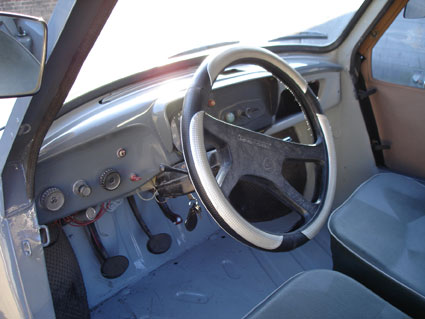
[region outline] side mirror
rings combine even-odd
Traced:
[[[407,19],[418,19],[425,18],[425,1],[423,0],[409,0],[404,9],[403,17]]]
[[[40,89],[41,81],[46,57],[47,35],[47,24],[41,19],[33,17],[15,14],[0,12],[0,98],[9,97],[15,97],[33,95]]]

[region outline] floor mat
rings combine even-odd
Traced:
[[[49,283],[52,295],[56,318],[61,319],[69,319],[73,318],[80,319],[91,317],[87,301],[86,292],[80,268],[72,248],[65,234],[60,226],[53,224],[49,226],[49,231],[51,238],[51,243],[48,247],[44,248],[45,259]]]
[[[332,263],[329,244],[329,234],[325,226],[316,238],[299,248],[291,252],[281,253],[272,253],[256,250],[241,244],[221,231],[214,234],[205,242],[182,255],[178,258],[160,267],[133,285],[126,288],[94,309],[92,313],[92,318],[213,318],[240,318],[286,280],[304,270],[319,268],[332,268]]]

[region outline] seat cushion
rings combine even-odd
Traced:
[[[251,311],[244,317],[249,319],[260,318],[301,318],[305,319],[310,318],[406,318],[407,316],[378,296],[363,286],[352,279],[340,273],[329,270],[311,270],[297,275],[291,278]]]
[[[383,173],[374,176],[360,186],[342,206],[332,213],[328,224],[331,235],[331,245],[334,265],[334,269],[342,272],[362,283],[405,312],[413,316],[424,316],[425,310],[425,186],[414,179],[391,173]]]

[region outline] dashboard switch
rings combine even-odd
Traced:
[[[142,178],[135,173],[132,173],[130,176],[130,180],[134,182],[136,182],[142,180]]]
[[[44,208],[52,212],[57,211],[62,208],[65,202],[65,197],[63,193],[59,188],[55,187],[50,187],[52,188],[49,188],[43,192],[40,198],[40,205]]]
[[[82,197],[87,197],[91,194],[92,190],[90,186],[88,185],[86,181],[82,180],[79,180],[75,182],[73,186],[73,190],[74,194],[75,194]]]
[[[121,177],[119,173],[115,170],[111,168],[110,168],[108,169],[107,169],[101,174],[100,179],[100,184],[105,190],[112,191],[118,188],[121,182]]]

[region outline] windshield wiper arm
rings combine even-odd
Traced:
[[[236,44],[240,42],[238,41],[231,41],[227,42],[221,42],[213,44],[207,45],[192,49],[181,52],[174,55],[168,58],[174,58],[183,56],[195,53],[201,52],[207,50],[216,48],[229,45]]]
[[[292,35],[282,36],[268,41],[271,42],[278,42],[292,40],[312,39],[328,39],[328,35],[324,33],[312,31],[303,31],[305,32],[300,32]]]

